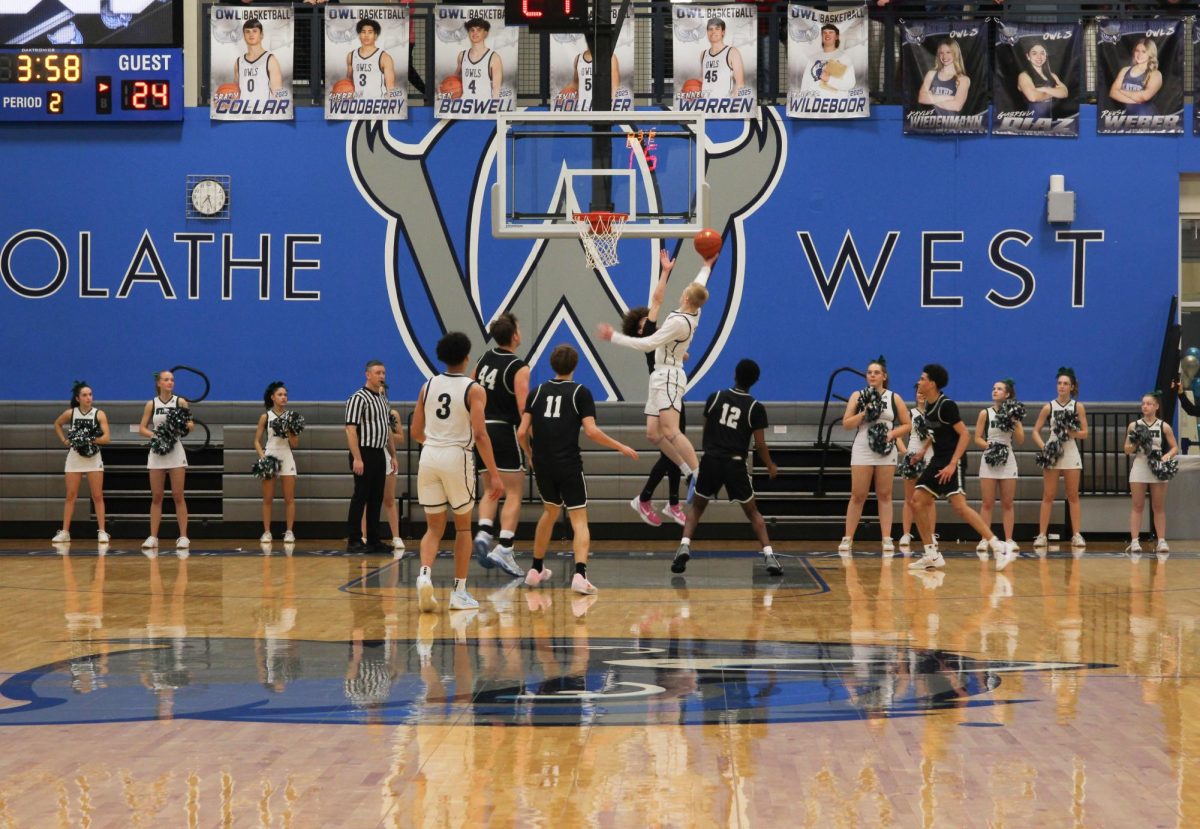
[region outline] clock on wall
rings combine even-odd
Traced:
[[[186,218],[191,219],[228,219],[230,215],[230,177],[222,175],[195,174],[187,176],[186,193]]]

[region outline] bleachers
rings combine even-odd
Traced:
[[[839,538],[849,491],[849,434],[835,426],[819,497],[821,453],[817,443],[819,404],[782,403],[767,405],[772,426],[767,437],[781,474],[772,482],[759,467],[753,475],[760,505],[777,538]],[[188,497],[192,537],[255,537],[260,531],[260,484],[248,472],[254,459],[253,430],[261,406],[253,402],[205,403],[194,406],[195,417],[211,431],[210,446],[204,449],[204,429],[199,426],[185,442],[189,452]],[[63,454],[50,425],[64,407],[61,403],[0,402],[0,535],[46,537],[60,524],[63,492]],[[640,523],[628,507],[657,456],[645,436],[640,403],[600,403],[598,421],[607,432],[640,451],[637,462],[582,440],[589,490],[589,513],[595,537],[675,538],[672,526],[656,529]],[[291,406],[305,415],[308,425],[295,456],[302,476],[297,486],[297,531],[304,537],[340,537],[351,489],[340,402],[293,402]],[[103,403],[115,442],[104,449],[106,499],[113,537],[137,537],[146,533],[149,491],[143,440],[130,430],[140,417],[142,402]],[[1028,530],[1036,524],[1041,492],[1041,470],[1035,465],[1032,440],[1018,450],[1017,523]],[[704,537],[746,538],[748,532],[739,506],[720,502],[705,513]],[[404,534],[413,535],[408,508],[415,499],[415,453],[402,448],[397,493],[403,505]],[[874,498],[867,501],[860,540],[879,537]],[[977,502],[979,451],[969,452],[967,496]],[[521,521],[533,522],[541,510],[531,480]],[[85,485],[76,508],[76,529],[92,515]],[[700,444],[700,404],[689,404],[690,436]],[[1119,472],[1115,489],[1125,491],[1123,458],[1113,458],[1110,465]],[[897,522],[904,491],[899,477],[894,484]],[[1089,406],[1089,412],[1129,411],[1128,406]],[[962,404],[970,423],[982,404]],[[1063,503],[1055,503],[1054,523],[1062,521]],[[283,505],[277,494],[274,516],[281,521]],[[955,523],[948,509],[940,516],[944,525]],[[173,509],[169,496],[163,506],[169,522]],[[656,493],[656,502],[665,499],[665,484]],[[1108,417],[1110,431],[1122,418]],[[522,537],[532,534],[525,522]],[[422,517],[416,510],[417,532]]]

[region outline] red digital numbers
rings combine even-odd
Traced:
[[[139,111],[168,110],[170,106],[170,83],[166,81],[131,80],[122,82],[122,109]]]
[[[543,24],[570,21],[586,23],[586,20],[575,20],[580,13],[580,3],[584,4],[582,17],[586,18],[586,0],[510,0],[506,5],[506,21],[511,25],[519,25],[532,22]],[[513,14],[520,14],[515,20]]]

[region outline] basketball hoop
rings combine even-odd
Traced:
[[[589,268],[609,267],[618,263],[617,246],[621,233],[629,214],[609,211],[573,212],[572,217],[577,226],[585,254],[586,262]]]

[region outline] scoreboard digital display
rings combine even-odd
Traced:
[[[175,48],[153,49],[0,49],[0,121],[178,121],[183,119],[183,52]]]
[[[589,0],[505,0],[505,26],[528,26],[531,31],[556,32],[582,32],[587,29],[589,17]]]

